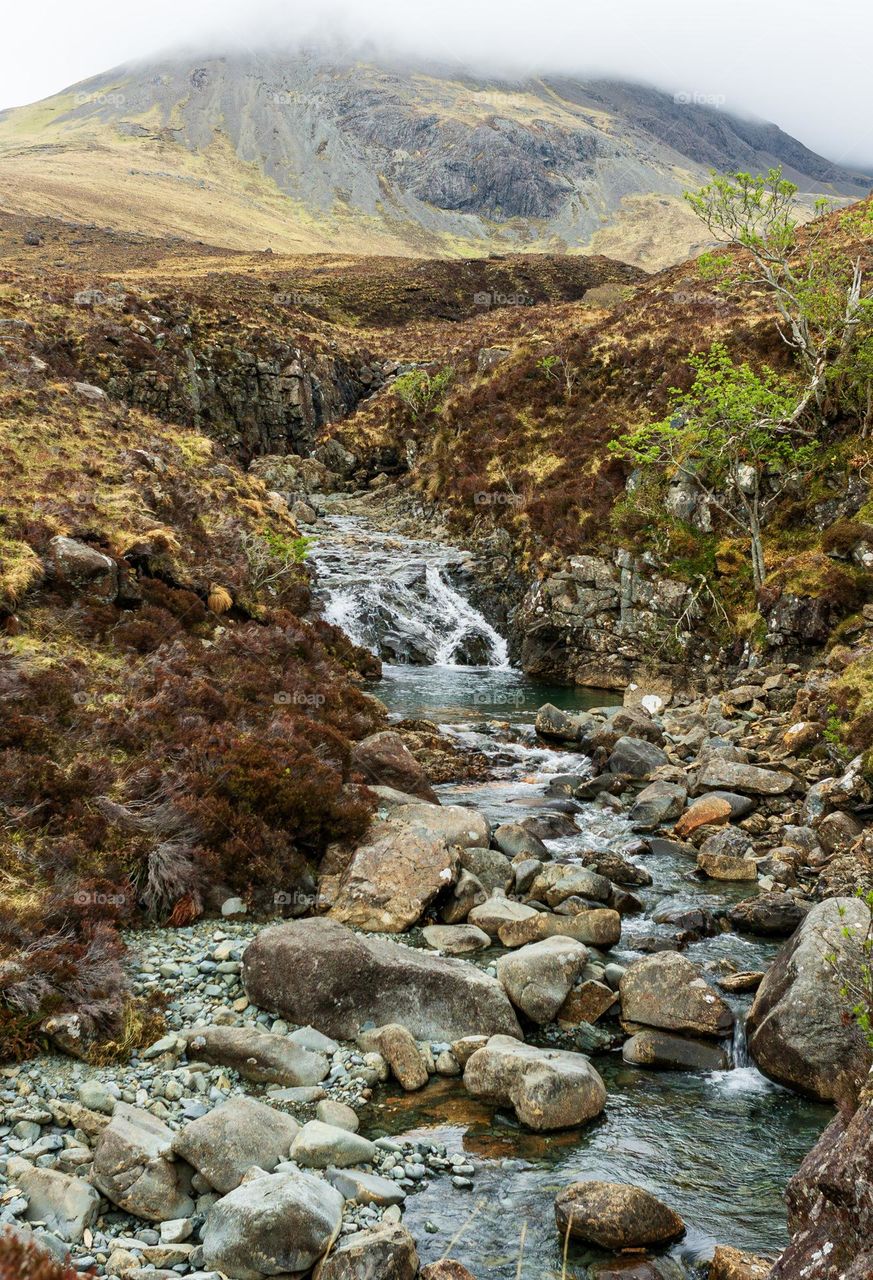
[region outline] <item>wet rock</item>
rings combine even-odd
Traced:
[[[788,936],[794,932],[806,915],[808,908],[786,893],[775,892],[759,895],[736,904],[728,910],[728,918],[733,928],[740,932],[746,932],[768,936]]]
[[[83,1179],[51,1169],[38,1167],[22,1158],[10,1154],[6,1164],[6,1180],[21,1189],[27,1201],[26,1219],[31,1222],[39,1222],[65,1242],[76,1243],[81,1241],[85,1231],[95,1223],[100,1205],[100,1197],[97,1191]]]
[[[383,1280],[414,1280],[418,1273],[418,1256],[413,1238],[407,1230],[398,1224],[381,1223],[343,1239],[336,1245],[319,1271],[319,1280]]]
[[[697,866],[702,873],[709,878],[724,881],[751,881],[757,879],[757,862],[751,858],[739,857],[726,854],[701,853],[697,857]]]
[[[533,899],[544,902],[552,908],[556,907],[572,895],[596,901],[605,902],[609,899],[611,888],[609,880],[582,866],[566,864],[551,863],[544,866],[532,884],[528,895]]]
[[[176,1134],[173,1143],[173,1152],[193,1166],[219,1193],[226,1194],[239,1186],[247,1170],[255,1165],[269,1172],[286,1159],[300,1126],[292,1117],[254,1099],[242,1097],[233,1099],[209,1111],[206,1115],[187,1124]]]
[[[750,856],[752,849],[752,841],[747,832],[732,826],[728,826],[714,832],[706,837],[700,847],[700,853],[719,855],[725,854],[737,857]]]
[[[775,796],[787,794],[796,784],[791,774],[734,761],[710,757],[697,777],[698,791],[726,790],[754,796]]]
[[[469,848],[461,852],[461,865],[478,879],[488,893],[498,890],[505,893],[509,890],[513,882],[513,871],[510,859],[496,849],[482,848]]]
[[[556,1015],[556,1021],[570,1025],[575,1025],[583,1022],[592,1024],[617,1003],[617,993],[606,984],[595,980],[587,980],[569,992]]]
[[[432,836],[396,818],[372,824],[363,843],[357,847],[340,878],[329,914],[332,919],[367,931],[386,932],[402,932],[418,921],[426,909],[439,893],[453,884],[458,875],[460,851],[441,836]]]
[[[393,816],[395,822],[421,831],[431,838],[442,838],[447,844],[458,846],[463,849],[481,848],[487,851],[491,838],[491,827],[487,818],[477,811],[463,805],[440,805],[415,803],[401,806]]]
[[[755,1255],[725,1246],[717,1246],[709,1269],[708,1280],[768,1280],[773,1266],[773,1259]]]
[[[749,1050],[758,1067],[771,1078],[825,1101],[836,1101],[857,1090],[870,1069],[873,1055],[856,1023],[846,1015],[846,1001],[838,989],[846,980],[857,981],[860,975],[860,941],[870,926],[870,909],[858,898],[834,898],[815,905],[775,959],[759,988],[747,1018]]]
[[[420,1280],[477,1280],[459,1261],[451,1259],[443,1259],[426,1265],[420,1271]]]
[[[255,1082],[293,1087],[308,1086],[320,1083],[328,1073],[328,1063],[324,1054],[312,1052],[283,1036],[241,1027],[210,1026],[194,1028],[184,1034],[190,1059],[233,1068],[245,1079]]]
[[[653,781],[638,796],[630,812],[629,818],[635,830],[642,831],[653,831],[658,827],[679,818],[685,806],[687,795],[686,787],[677,783]]]
[[[547,1050],[524,1044],[507,1036],[494,1036],[468,1059],[464,1072],[464,1085],[471,1096],[500,1105],[512,1107],[520,1121],[531,1129],[545,1131],[582,1125],[602,1111],[606,1103],[606,1090],[599,1075],[583,1055],[557,1050]]]
[[[449,955],[459,955],[481,951],[491,945],[491,939],[488,934],[474,925],[437,925],[425,927],[422,931],[423,936],[428,945]]]
[[[873,1273],[873,1166],[870,1159],[873,1148],[873,1082],[868,1078],[856,1109],[841,1111],[831,1122],[788,1184],[786,1195],[791,1241],[771,1272],[772,1280],[867,1280]]]
[[[355,1039],[365,1023],[380,1025],[395,1021],[408,1028],[418,1039],[447,1043],[469,1034],[521,1034],[511,1005],[499,984],[468,962],[438,956],[380,939],[363,937],[328,919],[308,919],[289,922],[262,930],[244,952],[242,977],[245,990],[251,1002],[281,1014],[297,1024],[309,1023],[326,1034],[343,1039]]]
[[[551,704],[545,704],[537,713],[535,724],[537,734],[545,738],[554,740],[579,742],[585,733],[594,729],[595,723],[590,716],[575,714],[560,709]]]
[[[461,869],[456,882],[439,909],[440,918],[447,924],[458,924],[467,919],[471,910],[487,900],[488,895],[484,887],[478,879],[465,869]]]
[[[639,867],[615,852],[607,852],[590,855],[585,854],[581,855],[587,864],[599,874],[616,885],[650,886],[653,882],[653,877],[645,868]]]
[[[607,762],[608,771],[615,774],[620,774],[635,778],[645,779],[658,768],[669,763],[666,755],[658,746],[640,739],[626,736],[619,739],[612,751]]]
[[[174,1133],[169,1127],[150,1113],[119,1101],[109,1123],[103,1131],[95,1149],[91,1181],[112,1203],[135,1216],[156,1222],[187,1217],[195,1211],[190,1194],[191,1166],[173,1158]]]
[[[623,1060],[629,1064],[664,1070],[714,1071],[728,1069],[728,1055],[721,1049],[711,1044],[654,1030],[645,1030],[637,1033],[625,1042],[622,1051]]]
[[[364,1033],[358,1042],[368,1051],[374,1049],[382,1055],[395,1078],[405,1091],[415,1091],[425,1086],[429,1077],[427,1067],[414,1037],[406,1028],[397,1024],[390,1024]]]
[[[707,909],[674,905],[657,909],[651,916],[655,923],[669,925],[680,931],[685,941],[717,935],[720,931],[716,919]]]
[[[497,962],[497,975],[513,1004],[535,1022],[541,1024],[552,1021],[584,967],[588,956],[587,947],[568,938],[557,936],[522,947],[509,955],[501,956]]]
[[[701,827],[728,822],[731,817],[731,804],[721,796],[705,796],[694,801],[674,825],[674,834],[681,840],[686,839]]]
[[[352,764],[363,776],[365,783],[385,785],[435,804],[439,804],[439,798],[427,778],[424,770],[406,746],[400,734],[388,729],[369,736],[353,746]]]
[[[353,1169],[340,1169],[329,1167],[325,1173],[326,1180],[340,1191],[344,1198],[359,1204],[372,1204],[382,1206],[403,1203],[407,1194],[394,1180]]]
[[[501,896],[494,896],[486,900],[486,902],[476,907],[469,914],[467,922],[482,930],[492,938],[498,936],[500,929],[506,925],[531,919],[538,914],[536,909]]]
[[[520,825],[527,831],[541,840],[547,840],[558,839],[578,834],[579,829],[573,818],[569,815],[554,811],[542,811],[537,814],[529,816],[521,820]]]
[[[519,823],[506,823],[497,827],[493,835],[494,842],[498,849],[508,857],[513,858],[522,855],[540,861],[549,861],[551,856],[543,841],[528,831]]]
[[[556,1222],[561,1239],[569,1232],[570,1237],[613,1250],[669,1243],[685,1234],[685,1225],[680,1216],[648,1191],[632,1185],[597,1181],[574,1183],[558,1195],[555,1202]]]
[[[533,911],[530,915],[501,924],[498,929],[498,936],[501,943],[508,948],[517,947],[549,937],[562,936],[571,938],[586,945],[607,949],[619,942],[621,934],[621,918],[618,912],[609,908],[596,908],[571,915],[563,915]]]
[[[377,1152],[373,1143],[359,1134],[327,1124],[318,1120],[312,1120],[303,1125],[299,1130],[290,1148],[290,1159],[305,1168],[325,1169],[331,1166],[343,1167],[371,1162]]]
[[[737,973],[726,975],[717,979],[718,986],[727,992],[742,993],[757,990],[764,976],[764,971],[742,971]]]
[[[667,1030],[717,1037],[729,1034],[733,1026],[733,1016],[727,1005],[709,985],[698,968],[683,956],[672,952],[660,952],[634,962],[626,969],[620,984],[622,1015],[625,1022]]]
[[[240,1280],[265,1280],[276,1275],[308,1271],[324,1253],[340,1228],[343,1205],[343,1196],[324,1180],[304,1172],[265,1175],[246,1182],[211,1207],[203,1231],[204,1265]]]

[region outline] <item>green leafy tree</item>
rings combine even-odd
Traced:
[[[766,366],[758,373],[746,363],[736,364],[723,344],[716,344],[705,354],[691,356],[688,362],[695,375],[689,391],[671,388],[668,416],[627,433],[610,444],[610,451],[645,468],[657,468],[669,475],[681,473],[690,478],[709,502],[749,538],[751,563],[756,589],[764,583],[765,569],[762,529],[768,513],[793,474],[811,467],[817,446],[796,424],[797,391],[793,383]]]
[[[411,370],[397,377],[391,387],[392,393],[407,406],[413,419],[418,423],[440,408],[453,378],[453,370],[447,367],[432,374],[423,368]]]
[[[829,390],[838,407],[844,408],[847,397],[861,415],[866,431],[870,427],[873,398],[873,289],[863,275],[861,251],[873,233],[873,205],[847,211],[839,221],[839,236],[824,217],[801,228],[797,213],[797,187],[783,177],[780,168],[773,168],[764,176],[739,172],[721,177],[713,172],[712,181],[696,193],[685,193],[690,205],[717,239],[747,249],[751,265],[744,275],[745,281],[769,291],[778,313],[780,334],[796,355],[806,378],[806,387],[794,410],[798,420],[814,404],[821,419],[827,416]],[[705,273],[724,276],[731,259],[710,253],[701,262]],[[831,210],[825,199],[815,206],[819,214]]]

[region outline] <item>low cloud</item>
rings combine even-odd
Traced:
[[[6,106],[35,100],[119,63],[182,46],[200,52],[287,47],[330,37],[399,61],[437,60],[493,75],[517,76],[562,73],[587,78],[601,76],[643,81],[735,113],[772,120],[806,144],[843,164],[873,168],[873,93],[869,71],[869,51],[873,44],[873,9],[868,0],[840,0],[825,12],[815,0],[733,0],[730,5],[709,5],[701,0],[558,0],[446,0],[428,6],[404,0],[210,0],[151,0],[147,6],[129,6],[106,0],[43,0],[37,19],[20,5],[4,16],[4,41],[0,56],[0,90]]]

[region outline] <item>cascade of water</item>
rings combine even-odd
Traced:
[[[451,666],[470,665],[509,670],[508,643],[446,577],[452,550],[441,546],[349,528],[345,521],[336,544],[329,538],[322,540],[313,557],[326,620],[342,628],[352,639],[390,662]]]
[[[745,1013],[741,1011],[735,1015],[731,1053],[731,1064],[736,1069],[746,1068],[751,1065],[752,1061],[748,1050]]]

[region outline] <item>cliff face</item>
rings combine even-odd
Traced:
[[[773,1269],[770,1280],[867,1280],[873,1272],[873,1081],[871,1077],[853,1114],[839,1114],[831,1123],[787,1187],[791,1242]]]

